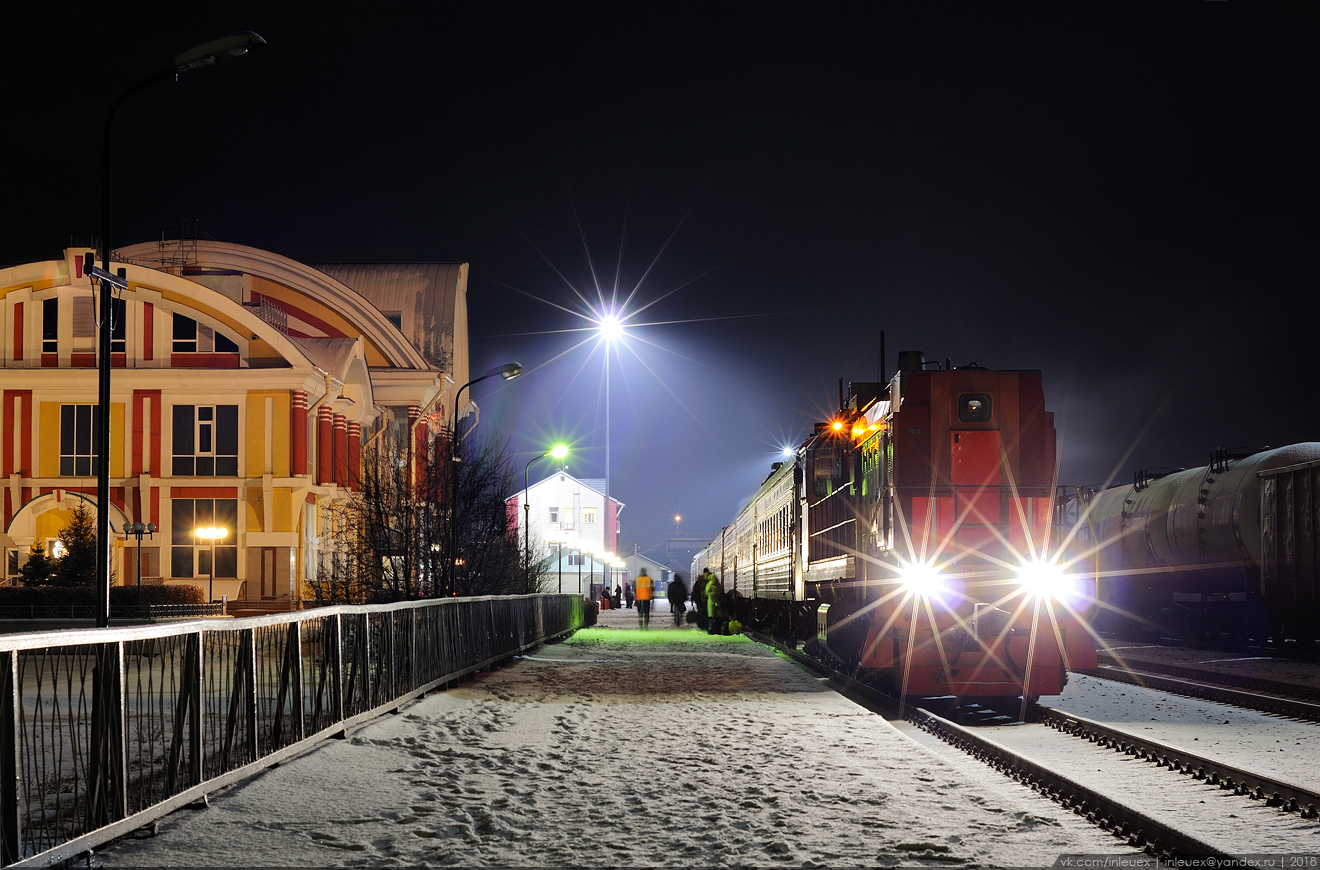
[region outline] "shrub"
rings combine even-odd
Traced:
[[[141,587],[141,605],[188,605],[205,603],[203,587],[195,585],[152,585]],[[137,586],[117,586],[110,589],[111,605],[134,605],[138,603]]]
[[[87,587],[6,587],[0,587],[0,607],[66,607],[72,605],[95,607],[97,601],[97,590]],[[190,585],[156,586],[142,586],[141,604],[146,605],[179,605],[204,603],[204,591],[200,586]],[[110,590],[110,602],[112,606],[133,605],[138,603],[136,587],[113,586]]]

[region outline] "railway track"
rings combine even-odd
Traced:
[[[908,705],[831,669],[795,649],[787,647],[755,632],[747,632],[749,637],[778,650],[803,665],[827,677],[846,695],[869,709],[891,717],[901,717],[1014,779],[1030,787],[1134,846],[1161,858],[1205,858],[1228,859],[1229,855],[1189,834],[1171,827],[1106,795],[1084,785],[970,729],[921,708]]]
[[[1248,684],[1270,684],[1277,688],[1307,689],[1277,682],[1244,678],[1239,682],[1240,688],[1229,685],[1234,679],[1228,675],[1175,666],[1158,666],[1144,661],[1138,668],[1130,661],[1126,666],[1120,665],[1110,656],[1099,654],[1100,659],[1108,662],[1094,669],[1075,669],[1077,673],[1193,697],[1309,721],[1320,722],[1320,702],[1307,700],[1252,688]]]
[[[1032,712],[1035,719],[1064,733],[1071,734],[1126,755],[1133,756],[1252,798],[1287,812],[1296,812],[1304,819],[1320,819],[1320,793],[1282,782],[1149,738],[1111,727],[1065,710],[1037,705]]]
[[[1320,704],[1320,688],[1303,684],[1240,674],[1235,674],[1203,668],[1197,668],[1179,664],[1159,662],[1143,658],[1139,655],[1121,658],[1105,650],[1097,650],[1097,658],[1103,665],[1119,667],[1130,667],[1140,670],[1199,682],[1216,684],[1249,691],[1306,701]]]

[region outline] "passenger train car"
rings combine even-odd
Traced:
[[[1066,682],[1066,667],[1095,667],[1095,651],[1084,617],[1095,579],[1073,575],[1054,557],[1055,435],[1052,412],[1046,411],[1040,371],[996,371],[975,366],[929,369],[921,352],[903,352],[898,374],[887,383],[852,383],[836,417],[819,424],[788,460],[778,464],[737,518],[693,560],[693,577],[708,567],[723,579],[730,609],[744,624],[788,639],[807,640],[807,650],[891,691],[920,696],[981,697],[1058,694]]]

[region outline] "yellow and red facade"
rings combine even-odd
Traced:
[[[119,584],[143,583],[195,583],[235,601],[284,607],[308,597],[329,512],[356,488],[364,441],[384,427],[420,433],[420,422],[444,425],[455,387],[467,379],[466,264],[310,266],[264,251],[224,242],[142,244],[114,253],[112,267],[125,267],[129,286],[114,307],[110,425],[111,526],[135,522],[154,523],[159,531],[142,543],[142,565],[137,564],[137,543],[118,534],[112,564]],[[13,583],[34,542],[50,549],[71,515],[72,498],[95,500],[97,456],[92,451],[97,389],[93,283],[83,273],[84,248],[69,248],[62,259],[0,269],[0,524],[4,579]],[[225,526],[227,536],[213,545],[194,534],[201,526]]]

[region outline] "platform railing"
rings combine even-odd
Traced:
[[[307,748],[312,744],[539,643],[595,621],[594,606],[575,594],[440,599],[387,605],[336,606],[289,614],[109,629],[85,629],[0,636],[0,863],[39,866],[69,860]]]

